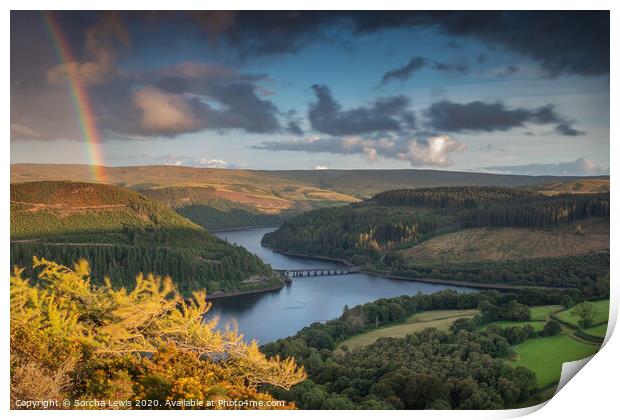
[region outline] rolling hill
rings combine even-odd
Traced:
[[[610,182],[609,178],[585,178],[581,179],[564,181],[554,181],[528,187],[528,189],[539,192],[546,195],[571,194],[581,194],[606,193],[610,191]]]
[[[281,282],[261,260],[240,247],[229,245],[161,203],[125,188],[102,184],[62,181],[44,181],[11,184],[11,265],[30,266],[33,256],[44,257],[68,265],[83,257],[91,263],[95,279],[100,283],[107,274],[117,286],[130,284],[139,272],[171,275],[185,292],[205,288],[211,293],[249,290],[272,287]]]
[[[571,287],[589,287],[609,272],[609,194],[568,194],[551,196],[522,189],[499,187],[475,187],[467,186],[394,190],[382,192],[369,199],[346,206],[311,211],[287,220],[277,230],[264,236],[263,244],[279,251],[341,259],[372,271],[418,279],[438,279],[479,283]]]
[[[130,167],[108,167],[104,169],[109,183],[126,187],[163,202],[194,222],[208,229],[219,229],[260,225],[278,225],[290,217],[305,211],[356,202],[382,191],[398,188],[416,188],[471,185],[482,186],[506,186],[511,187],[538,186],[576,181],[576,177],[542,177],[428,170],[300,170],[268,171],[196,168],[175,166],[134,166]],[[21,182],[51,180],[66,180],[84,182],[94,182],[91,167],[86,165],[24,164],[13,164],[11,168],[11,182]],[[609,182],[607,177],[599,177],[591,179]]]

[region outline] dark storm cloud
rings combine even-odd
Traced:
[[[410,59],[410,60],[405,66],[387,71],[383,76],[381,82],[381,86],[393,80],[405,81],[412,77],[417,72],[425,68],[430,68],[439,71],[465,73],[468,71],[468,67],[464,64],[456,63],[445,63],[423,57],[415,56]]]
[[[500,102],[490,103],[476,101],[462,104],[443,100],[433,104],[424,112],[430,126],[436,130],[451,132],[482,132],[505,131],[528,124],[536,124],[541,125],[554,124],[557,132],[561,134],[570,136],[584,134],[572,127],[571,122],[558,115],[553,106],[549,105],[534,109],[517,108],[510,109]]]
[[[294,53],[310,44],[327,40],[347,42],[347,32],[351,37],[391,29],[433,29],[463,43],[470,39],[484,43],[492,50],[503,50],[528,57],[539,63],[549,76],[568,74],[585,75],[605,75],[609,73],[609,12],[428,12],[239,12],[219,11],[215,12],[124,12],[108,14],[97,12],[55,12],[56,16],[71,46],[75,61],[69,64],[58,62],[39,12],[12,12],[11,17],[11,139],[78,139],[82,137],[67,88],[67,75],[72,72],[79,74],[89,93],[97,124],[104,136],[117,138],[139,136],[174,135],[206,129],[217,130],[235,129],[255,133],[302,133],[299,121],[289,121],[267,97],[267,75],[240,74],[223,66],[190,64],[137,74],[119,70],[116,60],[142,48],[146,38],[161,47],[162,54],[176,46],[180,40],[202,40],[245,59]],[[406,110],[407,98],[393,97],[351,109],[343,109],[328,91],[314,103],[312,127],[329,135],[361,134],[370,132],[407,130],[415,125],[414,114]],[[554,122],[556,131],[564,135],[580,135],[568,120],[559,119]],[[417,70],[414,65],[409,74],[407,69],[387,80],[407,78]],[[437,63],[437,70],[459,70],[444,63]],[[140,33],[137,38],[127,39],[136,31]],[[330,108],[336,110],[332,116],[325,112]],[[523,123],[530,122],[534,117],[529,115]]]
[[[509,65],[497,72],[497,77],[502,78],[507,78],[512,76],[519,72],[519,67],[518,67],[514,65]]]
[[[354,34],[378,32],[386,29],[432,27],[450,36],[471,38],[492,47],[523,55],[539,63],[548,76],[555,77],[563,74],[592,75],[605,75],[609,73],[609,38],[610,32],[609,11],[476,11],[456,12],[446,11],[324,12],[317,11],[307,12],[253,12],[198,12],[193,14],[193,19],[200,24],[211,39],[215,36],[236,48],[242,56],[276,55],[297,52],[306,45],[329,38],[329,29],[338,28]]]
[[[555,127],[555,131],[563,135],[568,136],[577,136],[585,134],[585,132],[583,131],[578,130],[573,127],[568,123],[564,122],[564,123],[559,124]]]
[[[286,132],[293,135],[300,136],[304,135],[304,131],[303,130],[297,122],[293,121],[289,121],[286,126]]]
[[[90,87],[89,93],[99,128],[105,138],[128,138],[150,136],[172,136],[204,130],[223,130],[236,129],[251,133],[276,133],[282,131],[277,105],[259,96],[259,87],[251,78],[233,73],[222,75],[209,71],[171,76],[169,68],[163,77],[134,75],[130,78],[117,77],[112,82]],[[12,130],[12,139],[36,138],[41,140],[52,139],[81,139],[78,123],[68,125],[66,121],[75,121],[75,112],[65,86],[45,86],[34,91],[24,86],[19,86],[14,89],[12,97],[12,123],[17,129]],[[29,135],[25,127],[38,135]],[[195,67],[205,67],[201,63]]]
[[[586,76],[605,75],[609,74],[610,23],[609,11],[478,11],[458,12],[441,11],[437,12],[386,12],[369,14],[363,13],[357,15],[355,28],[360,32],[371,32],[390,27],[414,27],[421,26],[434,27],[447,34],[459,37],[468,37],[482,42],[490,46],[523,55],[537,61],[548,76],[555,77],[564,74],[574,74]]]
[[[329,87],[322,85],[315,85],[311,87],[316,95],[316,101],[310,104],[308,117],[313,129],[319,132],[331,135],[355,135],[391,131],[395,132],[412,128],[415,124],[415,116],[409,109],[410,102],[407,97],[400,95],[378,99],[367,106],[362,106],[345,110],[333,97]]]
[[[447,48],[456,49],[460,49],[462,46],[456,42],[452,40],[443,45]]]

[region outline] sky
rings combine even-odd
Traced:
[[[596,175],[609,173],[609,12],[195,12],[58,12],[12,11],[11,16],[11,163],[81,163],[117,166],[160,164],[224,168],[271,169],[392,169],[418,168],[540,175]]]

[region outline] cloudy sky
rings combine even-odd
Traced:
[[[12,12],[11,21],[11,162],[92,163],[71,91],[78,83],[91,109],[90,120],[99,132],[103,163],[112,166],[156,164],[266,169],[428,168],[506,173],[588,175],[609,173],[609,16],[608,12],[224,12],[56,12],[51,15],[37,12]],[[55,47],[49,21],[53,21],[66,40],[64,60]]]

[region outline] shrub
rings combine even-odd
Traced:
[[[33,269],[38,273],[36,282],[23,278],[23,269],[16,268],[11,278],[11,312],[10,333],[11,355],[11,401],[32,399],[43,400],[71,397],[75,399],[132,399],[151,398],[160,401],[163,408],[166,401],[217,395],[225,399],[272,400],[272,396],[257,391],[258,385],[267,384],[287,389],[306,378],[303,368],[298,368],[293,359],[267,358],[260,352],[255,342],[247,344],[234,332],[215,331],[216,321],[204,322],[203,316],[210,308],[205,292],[195,292],[189,300],[180,295],[171,279],[138,275],[134,289],[113,289],[108,278],[103,286],[92,286],[88,263],[82,259],[73,269],[34,257]]]

